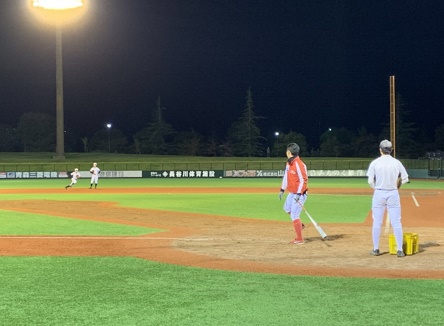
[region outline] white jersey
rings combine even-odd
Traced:
[[[75,184],[77,183],[77,179],[81,177],[80,173],[77,171],[73,171],[71,174],[71,185]]]
[[[100,173],[100,167],[99,169],[96,165],[96,167],[92,167],[90,170],[91,174],[94,175],[99,175]]]
[[[373,161],[372,161],[367,172],[368,182],[372,188],[379,190],[397,190],[397,179],[400,175],[403,184],[409,181],[407,172],[405,168],[400,161],[396,159],[390,155],[382,155]]]

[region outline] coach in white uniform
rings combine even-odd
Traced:
[[[393,229],[397,247],[397,257],[404,257],[403,246],[403,231],[401,221],[401,209],[400,198],[398,189],[400,185],[409,182],[408,175],[405,168],[400,161],[391,156],[392,148],[392,143],[387,140],[383,140],[380,144],[379,149],[381,156],[370,163],[367,173],[368,182],[374,190],[372,202],[372,210],[373,224],[372,231],[373,249],[370,253],[376,256],[380,255],[379,247],[379,243],[384,214],[386,209],[390,217],[390,221]],[[399,185],[397,179],[400,178]]]
[[[97,163],[93,163],[93,167],[90,170],[91,175],[90,188],[88,189],[92,189],[93,183],[96,189],[97,187],[99,175],[101,171],[100,168],[97,167]]]

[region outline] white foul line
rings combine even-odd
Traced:
[[[413,191],[411,194],[411,195],[414,202],[417,207],[419,207],[420,206],[414,195]]]

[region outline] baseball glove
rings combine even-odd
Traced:
[[[95,172],[92,170],[90,170],[90,173],[93,174]]]
[[[397,187],[398,189],[401,188],[402,184],[402,179],[403,178],[399,177],[397,179]]]

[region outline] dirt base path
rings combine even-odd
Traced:
[[[419,233],[420,252],[401,259],[389,253],[389,235],[382,233],[380,248],[384,254],[376,258],[368,254],[371,249],[371,213],[363,224],[321,224],[329,237],[323,241],[314,227],[308,223],[304,233],[306,243],[302,245],[289,245],[294,233],[289,220],[280,222],[251,219],[119,207],[115,203],[103,202],[83,202],[40,200],[0,201],[0,209],[81,219],[165,229],[165,232],[136,237],[106,237],[6,236],[0,237],[0,256],[28,256],[33,255],[56,256],[131,256],[166,263],[207,268],[248,272],[262,272],[282,274],[358,277],[410,278],[444,278],[444,218],[441,214],[444,210],[444,195],[437,191],[401,192],[402,199],[404,232]],[[170,190],[155,188],[131,189],[101,189],[94,190],[74,189],[77,193],[96,191],[103,193],[162,193]],[[193,189],[189,192],[222,192],[228,189]],[[62,191],[40,189],[23,192],[58,193]],[[244,189],[245,192],[273,192],[269,189]],[[333,189],[317,189],[311,193],[333,193]],[[341,193],[357,193],[353,190],[340,189]]]

